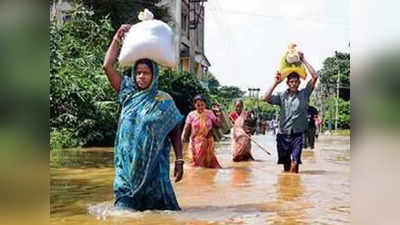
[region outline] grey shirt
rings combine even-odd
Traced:
[[[302,133],[306,130],[307,126],[307,114],[309,99],[311,94],[313,90],[312,84],[310,79],[305,88],[302,89],[292,96],[290,96],[288,90],[281,92],[272,95],[268,103],[280,106],[280,114],[279,133],[284,134]]]

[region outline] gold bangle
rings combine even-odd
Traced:
[[[176,163],[180,162],[183,163],[184,163],[184,160],[182,159],[176,159],[175,162]]]

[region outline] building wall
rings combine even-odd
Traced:
[[[190,58],[188,57],[181,57],[180,60],[180,70],[185,71],[189,71],[190,69]]]
[[[199,54],[204,55],[204,8],[202,11],[200,2],[190,3],[189,0],[163,0],[158,4],[168,7],[168,11],[174,23],[173,28],[176,35],[175,39],[176,43],[176,50],[175,54],[179,56],[180,60],[180,64],[177,69],[187,71],[194,74],[200,76],[204,73],[201,64],[197,61],[195,56]],[[202,12],[199,18],[198,26],[194,29],[190,29],[190,18],[194,18],[193,11],[190,10],[191,8],[196,10],[196,13]]]
[[[74,3],[70,1],[64,0],[57,0],[59,1],[54,1],[51,7],[50,8],[50,20],[54,20],[58,24],[62,23],[69,19],[70,19],[70,15],[67,13],[74,8]]]

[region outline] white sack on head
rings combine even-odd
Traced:
[[[174,34],[171,28],[165,23],[159,20],[154,20],[151,12],[145,9],[145,11],[139,14],[139,18],[143,21],[132,26],[126,35],[118,59],[121,66],[129,66],[135,63],[138,59],[145,58],[150,59],[163,66],[172,68],[177,65],[177,58],[175,54],[174,38]]]

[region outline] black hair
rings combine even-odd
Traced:
[[[237,105],[235,104],[239,102],[243,104],[243,100],[239,98],[240,99],[236,99],[234,102],[235,105]]]
[[[205,98],[202,94],[200,94],[196,95],[193,99],[193,104],[197,103],[195,102],[200,100],[203,101],[204,103],[208,103],[207,102]]]
[[[144,64],[148,66],[151,71],[152,75],[154,71],[153,70],[153,61],[149,60],[151,59],[144,58],[142,59],[140,59],[135,62],[134,68],[134,72],[136,75],[136,71],[138,64]]]
[[[294,78],[299,79],[300,79],[300,76],[295,72],[291,72],[293,73],[290,73],[287,77],[288,80],[292,79],[296,79]]]

